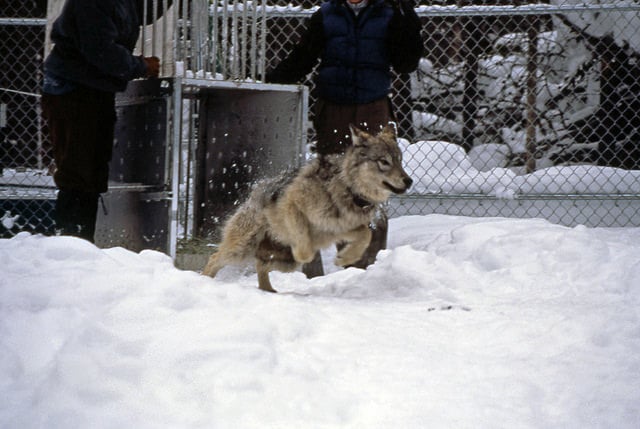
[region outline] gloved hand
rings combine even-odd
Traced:
[[[143,60],[145,61],[147,68],[147,72],[145,75],[146,78],[154,77],[158,77],[159,75],[160,66],[160,62],[159,58],[158,58],[154,56],[150,57],[144,57]]]

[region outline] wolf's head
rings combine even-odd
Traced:
[[[386,201],[392,193],[402,194],[411,186],[412,180],[404,170],[402,166],[402,154],[398,146],[394,126],[388,125],[375,136],[356,127],[350,126],[353,145],[346,151],[343,161],[341,174],[353,193],[373,203],[380,203]]]

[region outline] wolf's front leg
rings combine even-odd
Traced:
[[[315,255],[316,249],[313,248],[312,241],[310,236],[311,232],[311,228],[307,219],[299,210],[291,208],[284,219],[287,233],[291,247],[292,254],[295,261],[302,264],[311,262]]]
[[[344,267],[353,264],[359,260],[369,244],[371,240],[372,233],[367,224],[359,227],[344,234],[340,239],[347,243],[338,253],[334,262],[336,265]]]
[[[296,244],[292,245],[292,253],[294,258],[296,262],[304,264],[312,261],[315,255],[315,250],[312,248],[309,240],[301,240],[301,242]]]

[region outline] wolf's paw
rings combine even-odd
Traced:
[[[334,263],[338,266],[344,267],[349,266],[360,260],[367,247],[367,241],[357,241],[345,245],[337,254]]]
[[[359,260],[362,254],[353,254],[353,252],[340,252],[334,260],[334,264],[341,267],[345,267],[353,264]]]
[[[218,260],[219,254],[213,254],[209,259],[207,263],[203,269],[202,274],[211,277],[215,277],[217,273],[222,267],[220,261]]]

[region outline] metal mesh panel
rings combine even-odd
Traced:
[[[223,222],[242,200],[247,197],[252,185],[262,178],[275,175],[288,168],[297,168],[304,159],[304,151],[302,129],[304,98],[306,94],[298,91],[298,87],[290,87],[286,92],[283,85],[272,85],[270,90],[263,88],[257,91],[250,85],[227,87],[215,83],[207,87],[196,87],[200,97],[199,124],[199,142],[195,190],[196,196],[195,213],[197,226],[194,235],[216,237]]]
[[[638,124],[640,37],[637,33],[640,5],[628,2],[592,3],[559,1],[552,4],[523,4],[516,8],[495,2],[458,2],[455,8],[420,6],[426,50],[418,71],[411,77],[413,138],[414,145],[406,149],[407,162],[419,177],[412,196],[401,202],[402,210],[487,216],[542,217],[565,224],[640,225],[638,197],[640,184],[637,170],[640,162]]]
[[[46,2],[27,1],[2,2],[0,14],[0,233],[2,237],[10,236],[21,230],[48,233],[54,229],[51,214],[53,196],[52,181],[47,171],[51,160],[42,137],[39,104],[40,69],[44,43]]]

